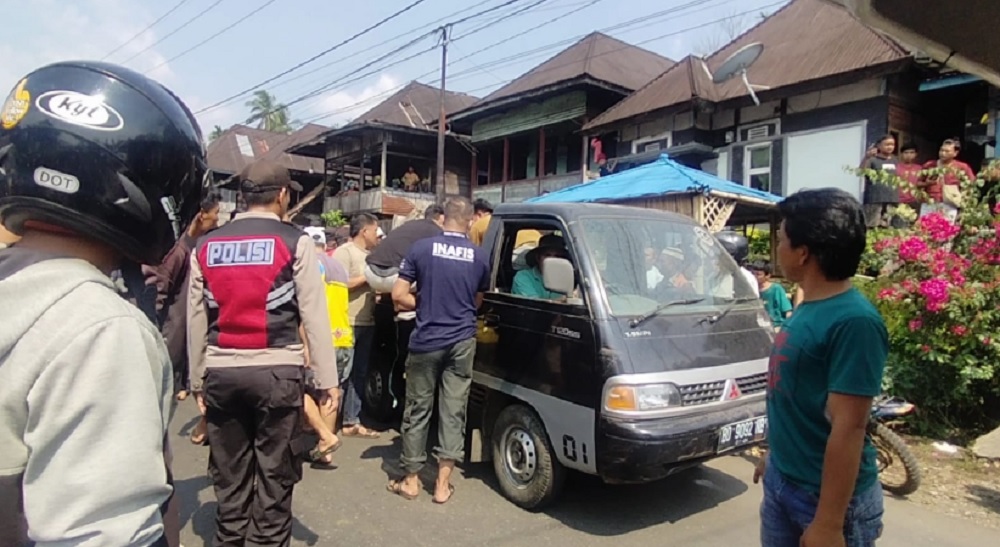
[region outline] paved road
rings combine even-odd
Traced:
[[[757,511],[761,490],[750,481],[752,465],[739,457],[729,457],[654,484],[631,486],[608,486],[587,477],[572,477],[559,504],[543,513],[528,513],[509,503],[497,493],[490,464],[470,464],[455,481],[457,491],[451,502],[443,507],[431,503],[429,490],[412,503],[384,491],[388,473],[396,473],[400,442],[393,431],[376,440],[345,439],[344,447],[337,453],[338,470],[316,470],[306,467],[304,480],[296,487],[294,506],[296,518],[293,545],[347,545],[370,546],[422,545],[566,547],[640,545],[663,545],[720,547],[757,545]],[[179,406],[172,426],[178,491],[182,501],[183,542],[186,547],[202,546],[214,531],[215,496],[205,474],[207,448],[195,447],[178,435],[191,427],[195,416],[194,403],[189,400]],[[996,545],[997,532],[902,501],[887,500],[886,532],[879,547],[952,546]]]

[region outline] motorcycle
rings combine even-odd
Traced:
[[[884,490],[899,496],[906,496],[916,491],[920,485],[921,477],[917,460],[906,444],[904,440],[887,427],[884,423],[912,414],[916,409],[915,405],[897,397],[882,397],[874,401],[869,421],[868,432],[877,451],[877,459],[880,481]],[[893,468],[895,462],[900,463],[901,469]]]

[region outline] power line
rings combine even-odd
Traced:
[[[337,88],[341,88],[366,77],[415,58],[436,49],[436,45],[435,47],[395,61],[387,65],[382,66],[375,70],[355,77],[344,83],[342,78],[334,82],[335,86],[331,88],[329,85],[322,91],[327,91]],[[462,38],[500,23],[504,20],[520,15],[550,0],[539,0],[529,5],[516,9],[458,37]],[[475,15],[465,18],[466,21],[474,17],[487,13],[492,10],[486,10]],[[513,2],[505,2],[507,3],[495,7],[492,9],[498,9]],[[454,62],[448,62],[446,66],[451,66]],[[426,77],[428,75],[423,75],[415,79]],[[438,72],[436,70],[427,74],[432,74]],[[445,26],[455,25],[451,23]],[[590,0],[594,2],[601,0]],[[549,21],[553,22],[559,18]],[[452,42],[457,39],[451,39]]]
[[[211,41],[231,29],[275,2],[277,0],[269,0],[265,3],[236,21],[212,35],[191,47],[151,68],[143,74],[147,74],[187,54]]]
[[[415,1],[385,18],[327,49],[292,67],[270,78],[198,111],[194,114],[199,114],[211,110],[240,97],[274,81],[322,57],[383,25],[414,8],[426,0],[415,0]]]
[[[714,25],[720,22],[728,19],[733,16],[728,16],[723,18],[692,26],[660,35],[618,48],[597,54],[595,57],[612,54],[630,47],[641,45]],[[477,69],[483,66],[491,66],[495,64],[510,64],[511,59],[518,61],[523,60],[524,53],[500,59],[501,63],[491,62],[475,67]],[[349,111],[357,105],[350,105],[334,112],[321,115],[313,118],[309,118],[309,123],[314,122],[344,111]],[[737,16],[759,12],[759,10],[777,6],[785,3],[784,0],[768,4],[742,13],[734,14]],[[498,84],[491,84],[464,92],[468,94],[473,94],[480,91],[493,88]],[[535,72],[537,74],[559,69],[574,63],[564,63],[559,65],[553,66],[541,71]],[[415,78],[416,80],[437,73],[436,69]],[[575,38],[558,42],[555,45],[561,45],[567,42],[575,42],[580,38]],[[552,45],[540,47],[530,51],[535,52],[542,50],[551,49]],[[501,82],[500,86],[511,82],[517,79],[517,77]],[[468,70],[458,74],[467,75],[473,70]],[[357,77],[360,79],[372,74],[371,73]],[[437,80],[432,80],[428,84],[434,84]],[[457,76],[449,79],[453,81]],[[614,25],[619,28],[622,25]],[[398,62],[402,62],[407,59],[403,59]],[[642,20],[645,18],[641,18],[637,20]],[[456,59],[457,62],[462,59]]]
[[[453,38],[452,40],[460,39],[494,25],[502,21],[521,14],[538,6],[550,0],[537,0],[533,3],[512,11],[511,13],[504,14],[496,19],[486,23],[461,35],[457,38]]]
[[[465,22],[515,3],[521,0],[508,0],[498,5],[481,11],[477,13],[439,27],[423,34],[403,45],[365,64],[357,70],[363,70],[372,66],[391,56],[408,48],[444,28],[452,26],[460,22]],[[336,87],[344,78],[335,81],[313,90],[289,102],[280,105],[270,112],[275,111],[279,108],[285,108],[316,96]],[[397,61],[392,64],[398,64],[435,50],[438,46],[434,46],[411,55]],[[362,79],[385,68],[383,67],[354,78],[345,84]],[[282,146],[290,140],[293,135],[290,134],[278,144]],[[356,108],[365,101],[362,101],[349,106],[348,110]],[[549,0],[540,0],[533,5],[539,5]],[[325,114],[315,119],[322,119],[332,114]],[[303,123],[310,123],[316,120],[308,120]],[[503,17],[493,23],[494,24],[507,17]],[[459,12],[469,11],[465,9]],[[262,114],[265,116],[271,112]],[[207,109],[202,109],[199,113]]]
[[[323,69],[352,58],[348,56],[333,61],[308,72],[295,76],[277,84],[271,88],[272,91],[277,88],[285,85],[320,71]],[[521,14],[524,11],[519,8],[515,13],[506,14],[491,21],[495,24],[505,19]],[[433,25],[464,12],[468,11],[476,6],[474,5],[469,8],[466,8],[450,15],[428,24]],[[382,67],[382,69],[388,68],[426,53],[426,51],[417,55],[411,56]],[[399,37],[395,37],[373,46],[373,49],[385,44],[393,41]],[[450,62],[447,64],[450,66],[454,63]],[[568,6],[558,6],[564,8]]]
[[[417,57],[435,50],[437,45],[400,59],[371,71],[361,74],[349,79],[345,76],[317,89],[311,91],[283,106],[288,106],[299,103],[335,88],[341,88],[361,80],[388,68],[405,62]],[[511,64],[524,60],[525,55],[536,55],[540,52],[544,52],[558,46],[575,42],[587,35],[582,35],[499,59],[476,66],[474,70],[492,66]],[[642,22],[647,23],[637,28],[649,26],[650,19],[654,17],[661,17],[707,3],[710,0],[694,0],[686,4],[614,25],[600,30],[604,32],[615,29],[620,29]],[[632,45],[639,45],[714,25],[731,16],[725,18],[708,22],[663,34],[637,43]],[[312,123],[339,113],[356,109],[358,105],[373,100],[369,98],[357,103],[326,113],[306,119],[306,123]],[[449,65],[516,38],[516,36],[509,37],[448,63]],[[368,63],[358,70],[368,68],[412,44],[408,44]],[[785,3],[780,1],[745,12],[744,15]],[[611,54],[632,46],[626,46],[598,54],[600,56]],[[495,84],[467,91],[471,94],[486,89],[493,88]],[[438,70],[434,70],[414,78],[416,80],[435,74]],[[522,32],[526,33],[559,19],[552,20]],[[405,84],[382,94],[388,95],[397,91],[406,85]],[[565,65],[560,65],[547,68],[544,72],[561,68]],[[459,72],[459,77],[470,74],[473,70]],[[698,11],[719,6],[710,6]],[[726,0],[725,4],[734,0]],[[504,83],[512,82],[515,78]],[[428,83],[434,84],[436,80]]]
[[[196,15],[185,22],[180,26],[162,37],[147,47],[138,52],[121,63],[122,65],[126,64],[134,59],[162,42],[188,26],[209,11],[213,9],[220,4],[224,0],[216,0],[216,1],[200,12]]]
[[[454,22],[447,23],[441,27],[433,29],[367,63],[352,72],[368,69],[374,65],[414,45],[424,39],[437,33],[442,28],[473,19],[492,12],[522,0],[507,0],[501,4],[485,9]],[[280,104],[278,108],[285,108],[304,101],[330,90],[340,85],[346,85],[357,81],[387,68],[382,67],[375,70],[353,78],[346,82],[347,76],[342,77],[318,88],[312,90],[287,103]],[[394,62],[388,66],[401,63],[434,50],[438,46],[435,46]],[[197,115],[213,107],[209,107],[196,112]]]
[[[352,60],[356,56],[348,55],[334,60],[307,72],[289,78],[271,87],[270,91],[318,72],[324,69],[348,60]],[[435,25],[460,14],[474,9],[477,6],[474,4],[470,6],[426,24],[425,27]],[[411,34],[416,31],[411,31],[410,33],[402,34],[388,39],[373,46],[368,49],[374,49],[390,43],[408,34]]]
[[[557,47],[574,43],[588,35],[581,35],[551,44],[486,62],[466,70],[455,73],[452,77],[457,79],[482,69],[516,64],[543,55],[548,51]],[[729,18],[727,17],[665,34],[649,39],[633,43],[595,55],[597,57],[613,53],[634,46],[638,46],[653,41],[717,24]],[[746,11],[738,15],[754,13],[759,10],[786,3],[784,0]],[[540,71],[535,71],[534,74],[539,74],[564,67],[573,63],[565,63],[550,67]],[[601,32],[609,32],[613,30],[620,30],[627,25],[621,23],[601,30]],[[681,7],[691,7],[706,3],[707,0],[697,0]],[[718,6],[707,6],[698,10],[693,10],[685,15],[716,8]],[[632,31],[638,30],[657,23],[647,22],[644,24],[628,30]],[[638,22],[645,22],[645,18],[639,18],[628,22],[633,25]]]
[[[707,27],[714,25],[729,19],[734,16],[727,16],[723,18],[660,35],[631,44],[633,46],[637,46]],[[786,0],[783,0],[758,7],[755,9],[733,15],[739,16],[757,13],[761,10],[784,4]],[[494,84],[467,91],[466,93],[473,93],[494,87]],[[622,47],[595,55],[595,57],[611,54],[626,48]],[[541,73],[560,68],[572,63],[566,63],[538,72]],[[514,78],[505,82],[508,83],[518,78]]]
[[[601,56],[611,54],[633,46],[640,45],[711,26],[735,16],[739,16],[758,12],[760,10],[784,4],[784,0],[757,7],[756,9],[732,15],[716,20],[692,26],[660,35],[596,55]],[[337,114],[354,110],[381,97],[385,97],[397,92],[408,84],[404,84],[379,94],[323,114],[306,119],[303,123],[313,123]],[[343,84],[346,85],[362,79],[378,72],[389,66],[401,63],[436,49],[437,45],[394,62],[381,68],[356,77]],[[637,22],[649,21],[649,16],[634,19],[625,23],[617,24],[607,28],[620,29]],[[681,10],[705,3],[709,0],[696,0],[687,4],[673,8],[673,11]],[[513,36],[465,56],[463,59],[516,37]],[[495,84],[482,87],[464,92],[470,94],[486,89],[493,88]],[[560,41],[553,44],[557,46],[569,42],[576,42],[580,37]],[[555,47],[552,45],[533,49],[531,52],[543,51]],[[290,134],[276,146],[282,146],[290,140],[293,135]],[[546,24],[555,22],[558,18],[522,32],[526,33]],[[566,63],[558,66],[550,67],[543,72],[554,70],[571,63]],[[288,104],[295,104],[309,97],[303,96]],[[377,63],[381,59],[377,59],[365,65],[362,69]],[[436,70],[414,78],[416,80],[436,72]],[[667,14],[672,10],[666,10],[657,13],[660,16]],[[503,83],[509,83],[517,79],[516,77]],[[394,52],[391,52],[381,57],[385,58]],[[510,58],[504,58],[499,60],[505,62]],[[485,63],[490,66],[496,62]],[[595,3],[602,0],[591,0]],[[520,58],[520,55],[515,55],[514,58]],[[734,0],[727,0],[726,4]],[[405,49],[408,45],[398,49]],[[649,25],[642,25],[641,28]],[[564,14],[561,18],[569,14]],[[332,86],[324,86],[329,88]],[[462,59],[457,59],[456,62]]]
[[[125,41],[101,58],[102,62],[112,55],[117,52],[153,27],[179,8],[189,0],[181,0],[165,13],[143,29]]]

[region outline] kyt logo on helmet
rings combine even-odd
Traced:
[[[39,96],[35,103],[40,111],[50,116],[66,122],[104,131],[116,131],[124,128],[124,121],[121,115],[113,108],[103,102],[103,97],[87,95],[73,91],[50,91]]]

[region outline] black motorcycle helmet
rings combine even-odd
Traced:
[[[27,221],[59,227],[100,241],[121,252],[128,260],[154,265],[159,263],[197,213],[206,173],[205,151],[200,130],[192,113],[175,95],[158,83],[128,69],[111,64],[95,62],[61,62],[39,68],[21,79],[0,110],[0,218],[8,230],[21,234]]]
[[[749,244],[746,237],[734,231],[726,230],[716,234],[716,238],[739,265],[743,265],[747,258],[749,253]]]

